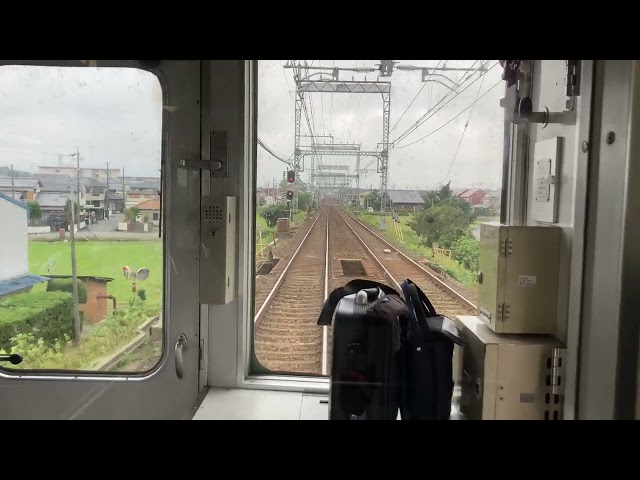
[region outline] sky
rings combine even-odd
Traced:
[[[162,132],[162,94],[160,84],[156,76],[147,71],[124,68],[98,68],[13,66],[0,66],[0,165],[35,173],[39,165],[57,166],[60,153],[64,162],[75,165],[75,159],[68,155],[80,149],[81,167],[106,168],[124,168],[127,176],[159,176]]]
[[[486,74],[469,73],[458,89],[458,96],[441,83],[421,81],[421,72],[395,69],[391,77],[380,77],[380,81],[391,81],[390,122],[390,141],[396,139],[432,108],[443,107],[436,113],[432,112],[426,121],[404,139],[396,143],[389,156],[388,188],[406,189],[434,188],[451,180],[452,188],[499,188],[501,183],[504,121],[504,111],[498,102],[504,95],[504,84],[501,80],[502,70],[496,60],[488,60]],[[363,150],[375,150],[382,139],[382,99],[380,94],[312,93],[304,95],[315,135],[332,135],[335,143],[358,143]],[[286,60],[258,61],[258,136],[275,153],[286,160],[292,156],[294,145],[295,85],[292,69],[284,68]],[[287,166],[259,147],[258,152],[258,185],[265,186],[275,178],[278,182]],[[423,67],[471,67],[475,60],[398,60],[399,64]],[[380,60],[307,60],[308,64],[315,66],[362,67],[377,66]],[[377,72],[369,73],[340,71],[340,80],[378,80]],[[435,76],[429,78],[450,85],[461,80],[465,71],[437,71],[449,79]],[[375,172],[375,164],[360,182],[361,188],[379,187],[381,176]],[[355,157],[324,156],[323,164],[351,165],[351,174],[355,169]],[[310,172],[310,158],[306,157],[302,181],[308,181]],[[303,112],[301,134],[310,134]],[[422,141],[408,145],[440,128]],[[371,158],[362,158],[362,165],[368,164]],[[302,138],[301,142],[310,142],[309,138]]]
[[[0,165],[36,173],[38,165],[57,165],[61,154],[66,164],[75,161],[69,155],[79,148],[83,167],[120,168],[125,167],[127,176],[158,176],[160,164],[162,130],[162,94],[159,81],[152,73],[134,69],[2,66],[0,70]],[[392,76],[379,79],[391,82],[390,141],[396,139],[441,100],[441,109],[390,150],[388,188],[434,188],[450,180],[453,188],[479,187],[498,188],[501,182],[503,110],[498,104],[504,90],[500,65],[489,59],[487,74],[467,74],[456,95],[440,83],[421,82],[421,72],[395,69]],[[361,144],[362,150],[375,150],[382,139],[382,98],[377,94],[313,93],[305,97],[315,135],[332,135],[335,142]],[[292,69],[284,69],[282,60],[261,60],[258,64],[258,137],[281,158],[291,158],[294,146],[294,107],[295,85]],[[279,180],[287,166],[259,147],[258,154],[257,182],[260,187]],[[462,67],[472,67],[474,60],[399,60],[400,65]],[[376,67],[380,60],[307,60],[312,66]],[[380,181],[373,164],[361,181],[361,187],[378,186]],[[377,73],[359,73],[340,71],[340,79],[376,80]],[[435,76],[430,78],[451,85],[463,78],[464,72],[438,71],[450,80]],[[321,162],[350,165],[355,170],[355,157],[325,157]],[[310,160],[307,156],[301,178],[308,182]],[[301,134],[310,134],[303,116]],[[368,164],[371,158],[362,158],[362,166]],[[428,138],[410,145],[428,134]]]

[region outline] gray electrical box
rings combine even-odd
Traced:
[[[496,333],[554,334],[556,324],[561,231],[560,227],[544,226],[509,226],[490,222],[480,224],[480,251],[478,280],[479,286],[478,316]]]
[[[213,196],[201,197],[201,235],[200,268],[200,303],[221,305],[229,303],[235,298],[236,284],[237,219],[236,221],[237,197]]]
[[[537,335],[495,334],[476,316],[458,316],[455,322],[461,330],[466,345],[462,349],[462,367],[460,411],[468,420],[559,420],[563,418],[565,370],[564,359],[566,351],[562,343],[549,335]]]

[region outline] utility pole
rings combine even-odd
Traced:
[[[80,148],[76,147],[77,168],[77,203],[80,207],[80,169],[79,165],[80,161],[79,149]]]
[[[14,173],[13,164],[11,164],[11,195],[12,199],[15,199],[14,188]]]
[[[106,162],[107,168],[107,188],[105,194],[105,204],[107,216],[107,218],[110,218],[109,211],[109,162]]]
[[[78,302],[79,303],[76,257],[75,242],[75,200],[72,194],[70,199],[71,207],[71,220],[70,233],[72,273],[72,278],[74,313],[74,344],[79,347],[80,341],[81,327]]]
[[[122,178],[123,198],[123,211],[126,210],[126,198],[125,179],[125,169],[123,165]],[[107,170],[107,174],[108,176],[108,172]]]

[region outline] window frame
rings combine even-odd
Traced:
[[[8,369],[0,364],[0,379],[9,381],[42,380],[61,382],[70,380],[79,381],[141,382],[149,380],[159,375],[169,360],[170,346],[169,337],[167,333],[170,320],[167,314],[169,303],[169,285],[167,273],[167,252],[169,248],[166,234],[162,239],[163,258],[162,263],[163,267],[162,312],[163,338],[162,343],[163,347],[161,356],[153,368],[146,372],[132,373],[80,370],[52,370]],[[91,67],[104,69],[111,68],[140,70],[151,74],[158,80],[161,91],[162,110],[160,167],[161,175],[161,190],[165,192],[166,174],[166,169],[168,165],[168,130],[169,122],[168,113],[165,106],[169,104],[170,93],[169,88],[169,81],[162,70],[146,69],[135,60],[109,60],[101,61],[99,66],[91,61],[69,60],[49,60],[43,61],[17,60],[15,61],[0,61],[0,66],[19,66],[71,68],[84,68]],[[166,215],[166,207],[161,200],[160,217],[164,226]]]
[[[243,63],[245,68],[244,97],[244,158],[241,175],[241,189],[244,208],[243,231],[247,233],[239,239],[239,252],[243,253],[239,260],[239,267],[244,269],[244,280],[239,287],[239,295],[243,300],[238,312],[238,333],[237,386],[243,388],[328,394],[330,385],[329,377],[313,377],[309,376],[271,373],[267,374],[256,374],[250,370],[253,344],[253,328],[255,273],[255,243],[251,241],[256,235],[255,216],[257,206],[255,193],[257,177],[258,79],[258,60],[248,60]],[[509,175],[502,179],[503,188],[507,187],[508,198],[501,201],[501,210],[508,209],[507,223],[511,223],[518,215],[522,219],[526,211],[526,203],[514,201],[516,194],[524,195],[521,184],[526,187],[526,143],[520,141],[514,149],[514,142],[527,137],[515,133],[524,126],[509,128],[509,145],[504,147],[503,165],[508,162]],[[514,167],[520,165],[522,170]]]

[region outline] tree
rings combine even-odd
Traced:
[[[27,204],[29,208],[29,212],[31,220],[38,220],[43,217],[42,216],[42,211],[40,206],[37,202],[33,201],[28,201]]]
[[[137,217],[139,213],[139,209],[135,207],[131,207],[126,209],[125,214],[125,218],[127,222],[135,222]]]
[[[380,211],[381,207],[381,201],[379,193],[376,189],[372,191],[365,196],[364,201],[365,208],[372,207],[374,211]]]
[[[285,210],[284,205],[281,204],[277,205],[273,205],[266,208],[259,215],[266,220],[267,226],[273,227],[277,224],[277,219],[285,216],[284,213]]]
[[[410,223],[410,227],[421,237],[423,244],[430,247],[433,242],[437,242],[441,246],[445,248],[450,248],[457,239],[465,235],[469,226],[469,216],[460,209],[451,205],[441,204],[429,208],[420,212],[415,216],[415,220]]]

